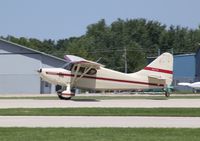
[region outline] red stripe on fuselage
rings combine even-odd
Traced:
[[[145,67],[144,70],[147,70],[157,72],[165,73],[169,74],[173,74],[173,71],[169,70],[162,69],[150,67]]]
[[[165,85],[163,84],[150,83],[144,82],[135,81],[127,80],[116,79],[110,78],[99,77],[89,76],[83,76],[83,78],[95,79],[99,80],[110,81],[120,82],[124,83],[128,83],[141,84],[146,85],[157,86],[162,87]],[[65,76],[74,77],[74,74],[59,73],[51,72],[46,72],[46,74],[54,75]],[[80,77],[80,75],[77,75],[77,77]]]

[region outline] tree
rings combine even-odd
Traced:
[[[126,49],[126,55],[128,67],[128,72],[136,71],[142,68],[146,65],[146,56],[156,56],[158,51],[161,50],[161,53],[166,51],[170,52],[171,49],[173,49],[175,54],[196,52],[199,47],[200,39],[200,26],[196,29],[189,29],[184,27],[172,25],[169,27],[157,21],[153,21],[144,19],[128,19],[126,20],[118,19],[109,25],[107,25],[105,20],[102,19],[96,23],[89,25],[85,34],[79,37],[72,37],[65,39],[61,39],[56,41],[49,39],[43,41],[33,38],[28,39],[23,37],[19,38],[12,36],[3,37],[4,39],[26,46],[36,50],[54,55],[63,58],[63,56],[67,54],[71,54],[83,57],[83,58],[95,61],[100,59],[99,63],[105,64],[109,68],[124,72],[125,54]]]

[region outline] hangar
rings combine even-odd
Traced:
[[[175,89],[182,90],[190,90],[191,88],[180,86],[176,85],[180,82],[188,82],[190,83],[200,81],[200,49],[195,53],[188,54],[174,55],[174,80],[173,84],[175,88]]]
[[[3,94],[35,94],[42,93],[40,94],[50,93],[54,93],[55,91],[55,86],[41,80],[38,74],[37,75],[37,70],[42,67],[61,67],[66,63],[65,60],[59,58],[54,56],[25,47],[2,39],[0,39],[0,93]]]

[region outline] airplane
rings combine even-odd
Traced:
[[[72,88],[88,89],[97,90],[121,90],[154,89],[163,89],[165,92],[165,96],[168,97],[170,96],[170,86],[172,82],[173,76],[173,56],[167,52],[162,54],[152,62],[140,71],[133,73],[124,73],[113,70],[106,68],[101,64],[96,62],[90,61],[80,57],[72,55],[65,55],[64,57],[67,63],[63,68],[42,68],[38,70],[38,72],[41,78],[46,81],[53,84],[62,86],[62,89],[57,92],[59,98],[67,100],[71,99],[76,94],[72,92]]]
[[[185,82],[178,83],[179,86],[187,86],[191,88],[193,88],[193,93],[197,93],[197,90],[200,90],[200,82],[189,83]]]

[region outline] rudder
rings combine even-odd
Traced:
[[[132,74],[137,74],[137,75],[149,77],[161,80],[166,80],[165,85],[171,85],[173,77],[173,55],[169,53],[168,54],[167,52],[162,54],[158,57],[152,62],[143,69],[135,73]]]

